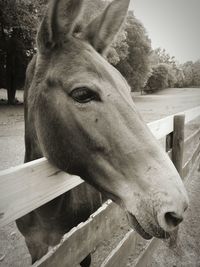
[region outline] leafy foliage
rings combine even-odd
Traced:
[[[177,64],[174,56],[170,56],[169,53],[166,52],[166,50],[159,47],[160,48],[157,48],[153,51],[152,56],[152,64],[155,65],[161,63],[163,63],[174,66],[175,65]]]
[[[161,89],[168,87],[183,87],[200,86],[200,60],[197,60],[194,64],[191,60],[181,65],[176,61],[175,57],[171,57],[166,51],[165,49],[158,48],[153,51],[151,57],[152,73],[150,77],[146,87],[145,86],[145,91],[148,92]],[[160,64],[165,64],[166,70],[168,69],[168,82],[164,82],[165,79],[164,80],[163,74],[163,72],[161,76],[160,70],[162,72],[160,68]],[[160,79],[163,79],[163,83],[165,84],[165,86],[161,85],[159,89],[158,83],[155,87],[154,85],[155,81],[155,76],[159,74],[157,73],[160,73]]]
[[[125,29],[127,33],[128,55],[126,58],[121,60],[116,66],[121,73],[122,73],[129,83],[131,85],[132,91],[138,91],[142,89],[147,81],[148,77],[150,73],[150,66],[151,44],[150,39],[149,39],[143,26],[140,21],[135,18],[132,12],[130,12],[126,22]]]
[[[127,41],[127,33],[125,29],[123,28],[119,34],[118,34],[117,38],[113,43],[110,48],[108,53],[107,58],[110,63],[115,66],[121,61],[125,60],[128,57],[129,53],[129,47]]]
[[[200,60],[196,60],[198,61],[194,62],[193,67],[193,85],[196,86],[200,86]]]
[[[184,74],[185,77],[184,82],[184,86],[200,86],[200,60],[198,60],[195,62],[189,61],[183,64],[182,67]]]
[[[38,10],[42,11],[42,4],[40,0],[34,2],[30,0],[4,0],[0,2],[0,56],[1,60],[0,65],[0,87],[6,87],[8,91],[8,102],[12,105],[15,101],[15,94],[16,88],[22,87],[24,82],[25,76],[25,72],[27,64],[31,57],[34,52],[34,44],[36,29],[36,25],[38,24],[38,20],[39,14]]]
[[[170,87],[173,87],[176,81],[176,76],[175,78],[174,72],[172,68],[169,64],[163,63],[159,63],[152,68],[152,73],[148,81],[144,90],[147,92],[151,92],[151,93],[156,91]]]

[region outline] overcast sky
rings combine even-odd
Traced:
[[[152,48],[160,47],[164,48],[169,52],[171,56],[175,56],[177,60],[181,63],[190,60],[194,61],[200,58],[200,0],[131,0],[130,9],[134,10],[135,16],[142,22],[145,27],[152,42]]]

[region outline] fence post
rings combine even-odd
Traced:
[[[184,142],[184,131],[185,119],[185,115],[178,115],[174,116],[174,126],[172,138],[172,161],[174,164],[178,172],[182,179],[183,179],[183,162]],[[172,247],[176,245],[178,236],[178,230],[179,228],[175,229],[177,230],[174,230],[170,237],[169,246]]]
[[[172,153],[172,160],[175,166],[181,177],[182,177],[183,161],[184,143],[184,129],[185,119],[185,115],[178,115],[174,116],[174,129],[173,134]]]

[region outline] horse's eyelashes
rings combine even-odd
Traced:
[[[80,103],[86,103],[94,100],[96,101],[100,101],[100,97],[97,92],[94,91],[89,88],[85,87],[80,87],[75,89],[70,93],[70,96],[76,101]]]

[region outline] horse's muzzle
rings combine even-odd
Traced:
[[[149,240],[153,238],[154,237],[164,239],[166,239],[170,237],[170,234],[162,229],[163,228],[157,227],[159,226],[153,227],[152,232],[151,234],[147,233],[143,228],[134,215],[130,213],[127,213],[128,219],[130,226],[136,230],[138,234],[140,234],[144,239]]]

